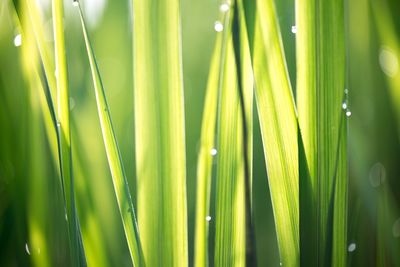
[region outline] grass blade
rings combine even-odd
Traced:
[[[78,5],[78,8],[84,37],[88,56],[92,75],[100,123],[109,166],[112,176],[113,184],[124,229],[131,257],[134,266],[139,266],[143,265],[141,257],[141,250],[134,208],[128,184],[116,138],[113,128],[109,109],[103,85],[98,67],[92,47],[88,35],[86,26],[78,0],[74,2]]]
[[[144,256],[146,264],[150,266],[157,266],[161,264],[173,266],[188,264],[187,229],[186,178],[186,169],[183,92],[181,49],[179,0],[144,1],[133,0],[134,56],[134,88],[135,110],[136,163],[138,186],[138,217]]]
[[[211,182],[212,176],[212,165],[213,157],[217,151],[214,145],[217,114],[217,110],[219,81],[218,77],[220,66],[220,56],[222,41],[221,35],[218,35],[212,57],[211,62],[206,93],[201,131],[201,147],[198,155],[197,172],[196,210],[195,241],[195,245],[194,266],[207,266],[208,260],[208,221],[207,221],[209,214]]]
[[[158,266],[162,265],[175,266],[188,264],[187,229],[186,176],[186,168],[184,118],[182,71],[181,54],[180,17],[180,0],[133,0],[134,87],[135,113],[136,164],[138,187],[138,220],[145,263],[150,266]]]
[[[298,165],[297,123],[296,112],[281,39],[279,26],[273,1],[265,0],[258,0],[256,4],[256,9],[249,3],[245,3],[245,11],[251,49],[255,81],[255,91],[262,136],[269,183],[270,188],[279,248],[282,266],[299,266],[299,212],[298,189],[299,176]]]
[[[346,265],[347,242],[346,238],[347,210],[347,175],[346,142],[347,124],[342,106],[344,98],[345,80],[345,50],[344,1],[296,0],[296,23],[297,31],[296,38],[297,60],[297,99],[300,129],[304,144],[305,155],[310,177],[310,197],[315,202],[311,207],[313,215],[309,219],[308,223],[304,223],[305,228],[309,224],[313,225],[312,232],[307,234],[307,240],[301,240],[301,250],[307,255],[305,265],[342,266]],[[317,257],[308,257],[316,254],[312,249],[316,246],[317,250]],[[316,244],[310,246],[310,242]]]
[[[253,80],[247,39],[241,39],[247,36],[244,27],[240,27],[239,18],[233,16],[235,8],[231,8],[222,15],[224,21],[222,37],[222,44],[220,54],[219,87],[219,100],[217,138],[218,144],[216,196],[216,223],[215,252],[214,265],[219,266],[245,266],[247,261],[254,261],[254,246],[249,246],[253,241],[251,222],[251,206],[252,146],[252,112],[253,90]],[[235,24],[232,23],[235,17]]]
[[[53,23],[54,31],[55,51],[57,95],[57,113],[59,141],[60,161],[61,171],[63,182],[64,195],[66,206],[66,212],[69,230],[70,248],[73,266],[86,266],[86,260],[84,254],[76,207],[75,205],[74,184],[72,172],[71,153],[70,123],[69,114],[69,94],[67,72],[67,67],[65,51],[64,34],[64,26],[63,19],[64,15],[63,8],[63,0],[53,0],[52,4]]]

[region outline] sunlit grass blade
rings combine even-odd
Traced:
[[[86,266],[86,261],[83,249],[81,235],[79,228],[79,222],[75,202],[74,183],[72,171],[71,146],[69,108],[69,93],[67,72],[66,53],[64,38],[64,21],[63,0],[52,0],[52,7],[55,50],[57,96],[57,123],[59,139],[60,162],[61,168],[61,173],[63,181],[63,189],[66,206],[66,213],[68,224],[72,265],[77,266]]]
[[[45,30],[43,26],[44,24],[43,20],[36,2],[35,1],[23,0],[26,4],[26,11],[30,20],[33,34],[34,34],[37,47],[39,51],[40,57],[42,64],[47,80],[48,85],[51,93],[51,99],[53,103],[54,108],[57,108],[56,97],[57,83],[54,74],[55,73],[54,56],[51,50],[51,46],[45,41]]]
[[[299,181],[298,160],[297,125],[296,112],[283,49],[279,26],[275,9],[274,2],[269,0],[258,0],[256,4],[256,10],[250,3],[245,3],[246,19],[248,29],[255,81],[255,92],[268,175],[269,188],[270,188],[281,261],[283,266],[298,266],[300,262],[299,255],[299,198],[298,185]]]
[[[251,57],[249,45],[248,36],[243,7],[242,0],[237,0],[234,4],[233,8],[232,31],[232,39],[234,51],[235,63],[240,107],[240,115],[242,120],[241,129],[243,135],[242,150],[243,154],[242,158],[244,166],[245,208],[246,242],[246,266],[252,266],[256,265],[256,254],[255,229],[253,218],[252,188],[253,180],[253,112],[254,84],[253,71],[251,63]]]
[[[84,37],[88,56],[92,75],[100,123],[109,166],[111,173],[115,192],[126,237],[132,261],[134,266],[139,266],[143,265],[141,257],[141,249],[134,208],[130,192],[127,178],[124,169],[113,127],[109,109],[103,85],[98,67],[92,47],[89,38],[86,26],[79,3],[75,1],[78,7]]]
[[[216,154],[215,143],[218,96],[219,80],[220,59],[222,40],[221,35],[218,35],[211,61],[210,67],[203,114],[203,118],[201,132],[201,144],[198,156],[197,169],[196,205],[195,239],[195,243],[194,266],[207,266],[208,260],[208,219],[211,219],[209,211],[210,203],[210,197],[212,173],[212,168],[213,158]]]
[[[186,185],[186,169],[184,116],[180,24],[180,0],[133,0],[134,89],[136,162],[136,166],[138,189],[138,220],[143,251],[146,265],[151,266],[167,265],[172,266],[186,266],[188,262]]]
[[[396,32],[393,16],[389,9],[387,1],[381,1],[371,0],[371,8],[380,41],[379,61],[381,68],[385,74],[389,86],[389,90],[393,107],[395,109],[398,127],[400,134],[400,56],[400,38],[398,32]]]
[[[247,221],[251,225],[251,195],[252,155],[252,115],[253,81],[247,39],[242,40],[241,37],[245,38],[247,35],[242,27],[238,27],[237,20],[234,29],[232,23],[235,8],[231,8],[223,16],[223,31],[218,38],[222,38],[222,44],[219,54],[220,61],[219,78],[219,97],[217,139],[218,145],[216,187],[216,210],[215,251],[214,266],[246,266],[246,260],[255,260],[250,256],[254,255],[254,247],[246,246],[253,241],[251,235],[247,235],[252,229],[246,226]],[[236,36],[234,47],[233,30]],[[242,31],[240,35],[236,35],[238,31]]]
[[[226,47],[226,57],[223,63],[223,71],[221,74],[222,83],[220,95],[220,104],[218,132],[217,138],[218,140],[216,195],[216,203],[215,258],[214,262],[215,266],[245,266],[245,243],[246,239],[245,232],[245,182],[243,160],[243,137],[241,123],[240,107],[237,83],[235,63],[231,38],[230,37]]]
[[[30,98],[29,113],[30,150],[35,152],[30,154],[29,161],[30,176],[28,180],[27,194],[28,204],[27,217],[28,221],[29,237],[25,245],[25,249],[32,257],[32,262],[37,266],[51,266],[51,259],[50,255],[51,249],[48,245],[49,240],[46,227],[46,221],[50,219],[49,208],[49,197],[46,184],[49,180],[46,176],[46,165],[42,163],[45,156],[43,148],[45,141],[43,135],[41,111],[43,110],[43,106],[40,100],[41,81],[37,72],[38,58],[36,48],[29,24],[29,20],[26,15],[22,19],[24,44],[22,47],[22,52],[25,77],[29,85],[29,89],[26,91]],[[26,14],[26,6],[22,5],[22,14]],[[54,132],[54,123],[52,128]]]
[[[332,266],[342,266],[346,265],[347,243],[347,171],[346,145],[347,125],[345,113],[342,109],[342,101],[347,101],[344,96],[345,84],[345,38],[344,15],[344,1],[296,0],[296,25],[297,29],[296,38],[297,70],[297,100],[300,131],[304,142],[305,158],[299,160],[307,162],[310,180],[301,182],[310,185],[308,198],[314,201],[308,206],[312,210],[310,218],[303,221],[299,231],[311,229],[311,232],[304,235],[305,239],[301,239],[301,253],[306,255],[302,259],[302,264],[309,265]],[[302,177],[299,179],[308,179],[308,177]],[[350,115],[350,111],[345,112]],[[306,201],[302,197],[301,201]],[[312,250],[317,247],[317,251]]]

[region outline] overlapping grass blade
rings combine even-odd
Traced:
[[[311,224],[313,230],[305,235],[306,239],[301,239],[302,260],[303,265],[343,266],[346,264],[347,242],[346,238],[347,208],[347,185],[346,140],[347,125],[342,105],[344,99],[345,81],[345,46],[344,1],[296,0],[296,24],[297,30],[296,37],[297,71],[297,97],[300,131],[304,142],[305,158],[299,160],[307,162],[310,180],[305,183],[310,185],[309,196],[303,196],[313,201],[309,207],[313,216],[302,222],[300,232]],[[311,250],[317,247],[317,252]],[[300,201],[304,201],[303,197]]]
[[[49,240],[46,227],[46,222],[49,218],[49,213],[48,209],[49,197],[46,184],[48,181],[46,175],[46,168],[43,162],[45,155],[43,150],[44,142],[42,124],[40,96],[38,93],[41,88],[41,82],[36,69],[38,65],[38,57],[34,41],[29,24],[29,20],[26,16],[22,18],[24,44],[22,47],[22,52],[25,78],[28,82],[29,88],[26,92],[30,99],[29,104],[29,119],[30,123],[29,128],[30,133],[29,137],[31,141],[29,149],[35,153],[30,153],[29,162],[29,167],[31,175],[28,181],[28,186],[29,190],[27,190],[28,206],[27,215],[29,231],[29,239],[26,243],[26,249],[31,254],[34,264],[38,266],[51,266],[51,260],[50,253],[51,249],[48,245]],[[23,3],[22,10],[26,11],[26,7]],[[25,14],[25,12],[20,13]]]
[[[207,266],[208,260],[208,223],[207,219],[209,215],[211,183],[212,175],[212,167],[213,157],[217,152],[215,148],[215,134],[217,114],[219,79],[220,60],[222,40],[222,36],[218,34],[211,61],[204,107],[201,131],[201,143],[200,150],[198,155],[197,172],[196,203],[195,241],[194,266]]]
[[[134,266],[139,266],[143,265],[141,253],[141,249],[134,208],[129,188],[128,181],[126,176],[117,142],[113,128],[109,109],[103,85],[93,49],[90,42],[82,12],[78,1],[75,1],[78,7],[84,37],[88,56],[93,80],[100,123],[109,166],[111,173],[115,192],[129,249],[132,260]]]
[[[243,136],[243,140],[242,145],[243,153],[244,175],[245,179],[244,183],[245,191],[245,214],[246,236],[246,266],[252,266],[256,265],[256,257],[255,236],[253,218],[252,200],[253,168],[253,113],[254,83],[247,29],[245,19],[243,8],[243,4],[241,0],[237,0],[234,5],[233,11],[232,30],[232,38],[234,50],[236,73],[238,81],[238,89],[240,108],[240,115],[242,120],[241,129]]]
[[[256,8],[249,3],[245,3],[245,11],[250,43],[255,81],[255,92],[268,175],[268,179],[271,195],[281,261],[283,266],[298,266],[300,262],[299,247],[299,194],[298,185],[299,181],[298,160],[297,123],[296,112],[283,49],[279,26],[273,1],[267,0],[258,0],[256,4]]]
[[[248,44],[244,27],[238,27],[238,20],[234,28],[232,22],[235,8],[231,8],[223,17],[223,39],[220,54],[219,87],[219,99],[217,137],[218,145],[216,195],[216,218],[215,257],[214,262],[215,266],[246,266],[246,259],[255,260],[250,256],[254,254],[254,247],[245,246],[251,242],[251,235],[245,235],[253,229],[246,227],[246,222],[251,223],[250,198],[252,156],[252,115],[253,81]],[[232,29],[237,32],[241,31],[234,43]],[[246,253],[246,249],[250,249],[249,253]]]
[[[183,92],[181,52],[180,19],[180,0],[133,0],[133,11],[134,81],[136,164],[138,187],[138,220],[145,262],[149,266],[186,266],[188,262],[186,185],[186,169]]]
[[[57,96],[57,121],[59,144],[61,173],[63,181],[63,189],[66,206],[66,213],[68,224],[72,265],[77,266],[86,266],[86,261],[83,249],[82,239],[79,226],[79,221],[75,204],[74,181],[72,171],[71,146],[69,110],[69,95],[66,58],[65,52],[64,33],[64,20],[63,0],[52,0],[52,7],[55,51]]]

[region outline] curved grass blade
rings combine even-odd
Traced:
[[[72,171],[71,152],[70,122],[69,115],[69,94],[67,72],[67,67],[65,51],[63,14],[63,0],[53,0],[52,3],[53,25],[55,48],[56,75],[57,79],[56,83],[57,87],[57,124],[59,139],[60,163],[63,182],[63,189],[66,206],[66,213],[68,224],[70,244],[70,249],[73,266],[86,266],[86,262],[79,225],[79,221],[75,204],[75,200],[74,183]]]
[[[184,113],[181,49],[180,20],[180,0],[133,0],[133,10],[134,84],[136,164],[138,187],[138,220],[145,263],[149,266],[186,266],[188,262],[187,227],[186,172]]]
[[[246,266],[256,266],[256,246],[252,208],[252,190],[253,140],[253,76],[247,31],[243,8],[242,0],[238,0],[234,3],[232,27],[232,37],[234,52],[237,80],[238,78],[238,88],[240,108],[240,112],[242,123],[243,143],[242,141],[243,153],[245,184],[245,210],[246,240]]]
[[[208,260],[208,226],[210,198],[210,191],[212,175],[212,165],[213,157],[217,151],[214,147],[215,133],[216,126],[219,82],[220,56],[222,41],[221,35],[218,35],[212,57],[208,80],[207,89],[203,114],[203,118],[201,132],[201,144],[198,157],[197,170],[196,205],[195,240],[195,246],[194,265],[199,267],[202,266],[207,266]]]
[[[217,134],[218,148],[216,186],[216,214],[215,251],[214,266],[246,266],[246,260],[253,259],[246,256],[247,252],[253,252],[254,247],[248,246],[247,241],[253,241],[246,234],[251,231],[251,227],[246,227],[246,223],[251,221],[251,206],[250,191],[252,170],[252,115],[253,81],[250,60],[250,56],[247,46],[247,41],[235,42],[235,46],[239,51],[235,54],[233,35],[232,30],[243,31],[243,27],[238,27],[237,20],[233,29],[233,8],[230,8],[223,16],[224,25],[222,34],[223,38],[220,55],[219,86],[219,100]],[[247,36],[242,31],[240,36]]]
[[[99,118],[101,126],[105,148],[113,182],[115,192],[126,237],[133,265],[136,266],[142,266],[144,264],[141,258],[141,248],[139,239],[139,235],[134,208],[128,184],[116,138],[113,128],[108,105],[100,74],[93,50],[88,35],[86,26],[79,3],[76,1],[78,8],[84,37],[88,56],[93,80]]]
[[[309,208],[313,210],[309,220],[302,221],[301,232],[310,225],[311,232],[305,235],[308,238],[301,240],[301,250],[306,256],[302,258],[302,264],[309,266],[313,265],[328,266],[342,266],[346,265],[347,243],[347,162],[346,155],[347,125],[342,107],[345,87],[345,38],[344,15],[344,1],[328,0],[296,0],[296,22],[297,32],[296,36],[297,68],[297,100],[299,116],[299,125],[304,144],[305,159],[310,175],[307,182],[310,186],[308,198],[313,200],[313,204]]]
[[[299,192],[298,185],[299,181],[298,140],[296,112],[282,44],[279,26],[273,1],[269,0],[258,0],[255,7],[249,3],[244,3],[247,24],[255,79],[255,93],[260,123],[269,183],[270,188],[279,248],[282,266],[300,266],[299,239]]]

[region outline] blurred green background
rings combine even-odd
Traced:
[[[399,44],[397,40],[385,43],[387,32],[382,34],[383,29],[391,29],[385,17],[393,19],[393,34],[398,39],[400,35],[400,1],[388,2],[391,13],[371,12],[386,1],[353,0],[346,2],[349,104],[352,115],[349,119],[349,215],[348,234],[350,266],[376,266],[383,260],[386,266],[399,266],[400,244],[400,113],[396,94],[400,94],[399,71]],[[68,266],[66,232],[57,172],[45,134],[43,121],[38,114],[32,91],[24,71],[22,49],[25,35],[21,35],[21,47],[17,36],[21,33],[12,0],[0,0],[0,266],[30,266],[35,256],[47,254],[56,266]],[[118,212],[100,130],[92,82],[77,10],[73,8],[72,1],[65,1],[65,25],[72,123],[73,161],[78,208],[89,266],[129,266],[131,262]],[[82,3],[109,103],[112,117],[131,191],[135,193],[135,177],[132,50],[131,1],[86,0]],[[189,242],[190,264],[193,259],[193,244],[197,153],[209,63],[215,38],[214,23],[218,16],[219,0],[181,0],[181,13],[185,99]],[[254,209],[258,266],[279,266],[279,257],[258,121],[255,125],[254,148]],[[295,20],[294,1],[282,0],[276,2],[288,66],[293,88],[295,88],[295,35],[291,30]],[[47,42],[52,43],[51,0],[36,0],[43,7]],[[38,232],[42,233],[44,247],[34,246],[32,242]],[[214,222],[210,221],[210,242],[212,247]],[[384,27],[378,28],[379,21],[384,21]]]

